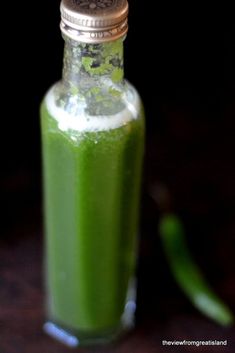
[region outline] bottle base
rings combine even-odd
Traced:
[[[53,321],[47,321],[43,326],[44,332],[54,339],[58,341],[71,348],[75,348],[79,346],[102,345],[108,344],[117,340],[126,334],[135,327],[135,314],[136,304],[134,300],[130,300],[126,302],[126,303],[124,312],[121,319],[120,326],[113,328],[100,332],[93,332],[77,331],[71,330]]]

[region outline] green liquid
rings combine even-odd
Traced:
[[[125,305],[128,285],[135,272],[139,199],[144,133],[142,117],[130,121],[125,125],[111,130],[94,132],[62,131],[58,128],[58,122],[49,114],[44,101],[41,111],[42,137],[44,173],[44,188],[46,235],[46,259],[48,307],[49,318],[67,328],[75,331],[98,332],[119,326]]]

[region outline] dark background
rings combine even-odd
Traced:
[[[232,352],[235,346],[234,330],[221,328],[203,317],[194,309],[176,285],[167,265],[157,231],[161,205],[153,200],[153,190],[160,192],[167,189],[173,210],[180,216],[184,224],[190,249],[211,285],[235,313],[235,267],[234,260],[235,238],[234,202],[235,196],[234,139],[235,91],[235,21],[229,17],[229,11],[214,7],[207,10],[197,5],[191,8],[159,3],[152,9],[150,1],[132,0],[130,4],[129,31],[125,44],[125,75],[138,89],[145,105],[147,132],[141,219],[141,238],[138,271],[139,280],[138,295],[137,331],[123,344],[106,352],[168,352],[167,348],[161,346],[161,339],[228,339],[229,346],[225,348],[208,348],[208,352]],[[59,0],[43,0],[38,3],[16,3],[3,6],[3,13],[11,13],[11,18],[2,30],[1,115],[1,162],[0,185],[1,214],[0,253],[0,351],[4,353],[19,352],[64,352],[63,348],[51,341],[40,332],[43,320],[42,301],[43,296],[41,273],[42,248],[41,173],[40,146],[39,105],[47,88],[61,77],[63,45],[59,29]],[[176,352],[192,352],[188,346]]]

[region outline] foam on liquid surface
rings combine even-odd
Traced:
[[[60,130],[65,131],[70,130],[83,131],[103,131],[108,130],[115,129],[124,125],[131,120],[138,118],[139,104],[140,104],[138,95],[133,91],[133,103],[126,102],[126,108],[120,112],[116,114],[107,116],[105,115],[95,116],[89,115],[85,113],[84,105],[81,104],[80,112],[72,113],[74,112],[69,113],[62,108],[56,105],[55,100],[55,96],[53,86],[47,94],[46,99],[46,104],[49,114],[57,120]]]

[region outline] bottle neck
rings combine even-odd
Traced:
[[[64,59],[63,66],[63,73],[62,80],[66,87],[72,95],[76,94],[87,95],[94,93],[98,94],[102,90],[109,88],[118,89],[123,83],[124,70],[123,69],[123,38],[111,42],[96,44],[81,43],[65,37]]]

